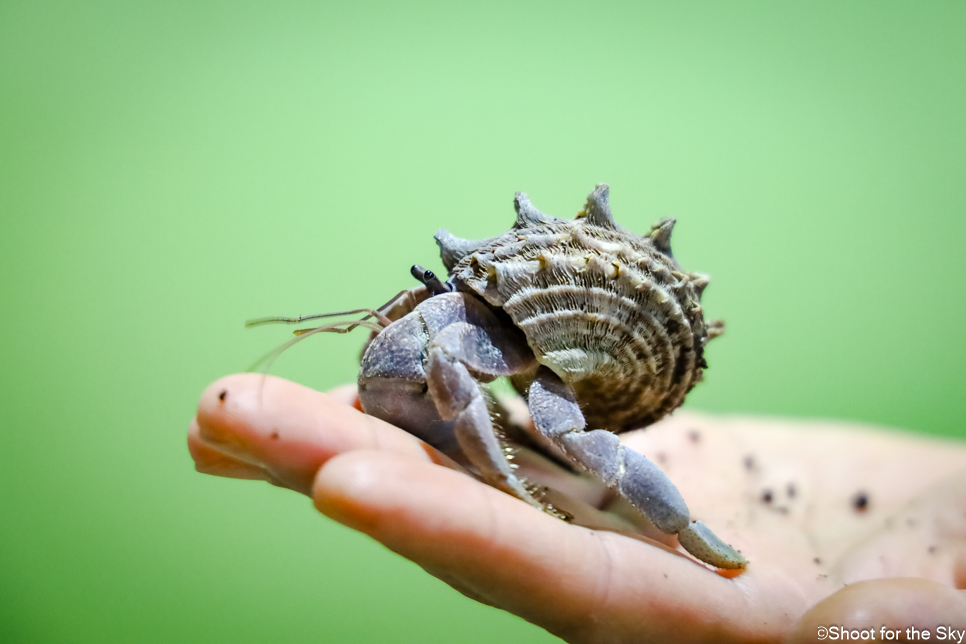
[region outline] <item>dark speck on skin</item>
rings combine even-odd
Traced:
[[[225,402],[228,393],[227,390],[223,390],[219,393],[218,397],[221,402]]]
[[[700,432],[696,429],[693,429],[688,432],[688,437],[691,442],[696,443],[700,442],[701,438]]]
[[[865,513],[869,508],[870,501],[869,500],[869,495],[863,491],[858,491],[852,498],[852,503],[854,510],[858,513]]]
[[[662,452],[659,452],[655,454],[655,459],[658,463],[662,464],[666,464],[667,462],[667,458],[666,454]]]
[[[936,551],[936,547],[934,546],[929,546],[928,549],[929,554],[934,554]]]
[[[797,489],[794,483],[789,483],[787,486],[786,491],[789,498],[795,498],[797,493]]]
[[[277,440],[279,437],[279,432],[276,430],[275,430],[270,435],[273,440]]]
[[[813,562],[817,565],[821,565],[821,560],[819,557],[815,557],[813,560]]]
[[[766,504],[770,504],[773,499],[773,494],[770,489],[766,489],[762,491],[761,497],[761,501]]]
[[[743,462],[744,468],[749,471],[753,470],[755,467],[755,461],[754,456],[749,454],[744,457]]]

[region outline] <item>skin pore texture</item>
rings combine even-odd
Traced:
[[[203,394],[187,442],[198,472],[231,478],[264,480],[311,497],[318,511],[373,538],[471,598],[513,613],[570,642],[812,642],[820,625],[880,629],[966,627],[966,554],[966,445],[853,424],[715,416],[679,411],[646,430],[620,435],[623,444],[651,458],[676,484],[696,519],[700,519],[751,561],[746,571],[717,571],[684,554],[674,539],[658,532],[616,496],[586,478],[575,476],[534,455],[520,455],[521,474],[552,488],[550,499],[575,517],[572,524],[561,521],[468,476],[452,461],[404,431],[358,411],[354,384],[324,394],[279,378],[242,373],[215,381]]]

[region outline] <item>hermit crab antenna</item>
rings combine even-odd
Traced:
[[[413,277],[425,285],[431,295],[438,295],[442,293],[450,292],[453,290],[451,286],[438,278],[433,271],[424,268],[418,265],[411,266],[411,273]]]
[[[514,200],[514,206],[517,216],[515,227],[520,228],[534,226],[557,221],[557,218],[547,215],[541,212],[533,206],[527,194],[522,192],[516,192]]]
[[[335,322],[319,327],[308,329],[301,329],[294,331],[296,337],[275,348],[263,356],[247,370],[254,373],[260,365],[265,364],[262,373],[262,380],[259,390],[259,398],[260,402],[265,382],[272,365],[279,356],[293,345],[312,335],[323,332],[348,333],[361,326],[378,333],[384,328],[373,321],[363,320],[350,320]]]
[[[589,222],[600,227],[617,231],[618,227],[612,215],[609,203],[609,185],[601,183],[597,185],[595,189],[588,197],[583,212],[578,214],[578,218],[582,216]]]
[[[259,366],[265,363],[264,372],[267,374],[275,360],[290,347],[312,335],[323,332],[342,333],[348,333],[359,327],[365,327],[377,332],[381,331],[382,327],[373,322],[365,320],[347,320],[332,323],[311,329],[299,329],[294,331],[295,337],[272,350],[263,356],[252,365],[249,371],[256,371]]]
[[[267,324],[276,323],[296,324],[304,321],[362,313],[368,313],[362,319],[364,320],[371,316],[376,318],[383,327],[388,326],[392,322],[380,310],[365,308],[361,308],[352,310],[294,317],[268,317],[249,320],[245,322],[246,328]]]

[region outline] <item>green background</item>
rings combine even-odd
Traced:
[[[195,473],[185,447],[185,429],[206,383],[247,366],[289,336],[280,328],[242,329],[245,318],[377,305],[412,282],[408,265],[439,266],[432,234],[441,225],[466,238],[495,235],[512,224],[512,192],[524,189],[544,212],[571,217],[596,182],[609,182],[617,220],[639,233],[660,216],[678,217],[674,249],[684,268],[712,274],[704,310],[728,321],[728,334],[711,345],[707,378],[687,404],[705,410],[851,419],[966,438],[963,336],[966,210],[966,4],[949,2],[532,4],[221,2],[3,2],[0,12],[0,642],[552,641],[537,627],[464,598],[375,543],[315,514],[308,499],[263,484],[210,478]],[[281,357],[273,372],[322,389],[353,379],[363,334],[314,338]]]

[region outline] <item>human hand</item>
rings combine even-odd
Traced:
[[[674,538],[654,533],[634,512],[586,479],[565,475],[538,458],[523,463],[525,476],[554,483],[579,526],[562,522],[465,475],[444,456],[403,431],[358,411],[354,386],[323,394],[278,378],[243,373],[216,381],[203,395],[189,433],[189,447],[199,472],[229,477],[264,480],[311,496],[320,512],[374,538],[473,599],[507,610],[571,642],[630,641],[815,641],[817,625],[839,624],[853,628],[933,628],[940,623],[966,628],[966,601],[956,589],[966,584],[966,447],[955,443],[837,424],[715,417],[680,411],[644,431],[621,435],[626,444],[656,461],[679,488],[695,519],[701,519],[752,562],[743,573],[716,571],[678,551]]]

